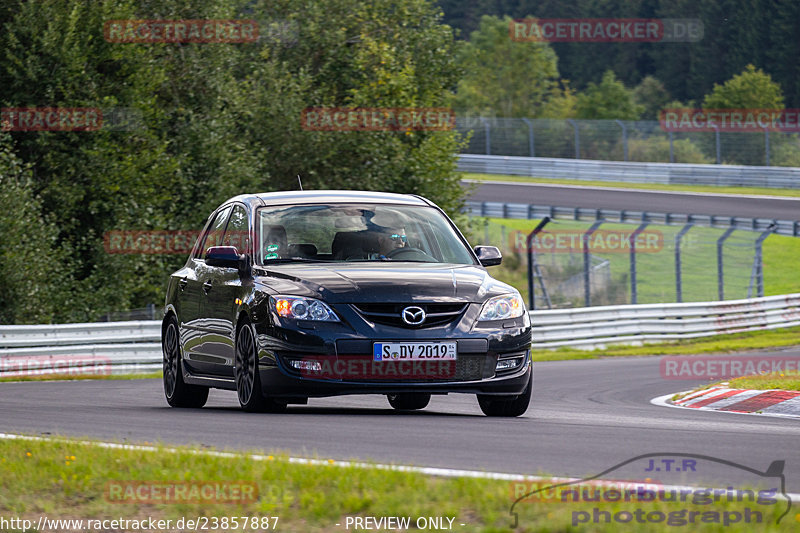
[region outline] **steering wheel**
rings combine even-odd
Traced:
[[[385,254],[386,258],[396,259],[402,259],[403,256],[417,256],[417,260],[422,260],[430,262],[434,262],[437,260],[421,249],[410,247],[400,247],[392,250]],[[414,259],[414,257],[407,257],[407,259]]]

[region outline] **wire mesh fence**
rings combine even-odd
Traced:
[[[763,269],[759,268],[763,260],[759,237],[763,240],[771,233],[710,227],[627,224],[591,221],[551,220],[531,242],[531,268],[528,267],[528,236],[540,221],[499,219],[473,217],[470,222],[472,240],[478,243],[498,246],[503,254],[503,263],[491,271],[494,276],[518,288],[531,308],[541,309],[609,305],[728,300],[760,296],[764,294]],[[772,273],[775,287],[782,283]],[[782,250],[787,253],[799,253],[800,249]],[[773,239],[795,239],[777,236]],[[533,299],[529,288],[533,286]]]
[[[773,131],[751,132],[666,132],[658,121],[642,121],[510,118],[462,116],[456,118],[456,131],[470,137],[462,153],[474,154],[589,159],[620,161],[709,164],[715,163],[744,165],[800,166],[800,138],[798,134]]]

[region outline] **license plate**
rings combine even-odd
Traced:
[[[373,344],[373,353],[375,361],[399,361],[404,360],[408,361],[419,360],[427,361],[430,360],[456,360],[456,342],[418,342],[410,343],[402,342],[398,343],[388,342],[378,342]]]

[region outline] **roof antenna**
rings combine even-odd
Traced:
[[[298,173],[297,177],[300,190],[303,191],[303,188],[300,175]]]

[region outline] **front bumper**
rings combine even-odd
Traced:
[[[277,366],[259,367],[263,393],[271,397],[282,398],[295,398],[322,397],[355,394],[429,393],[433,394],[464,393],[488,395],[515,395],[523,392],[533,372],[533,365],[527,352],[525,362],[516,370],[484,379],[461,381],[424,381],[412,378],[406,381],[401,379],[380,381],[317,379],[307,377],[290,375]]]
[[[259,358],[259,370],[264,394],[273,397],[319,397],[352,394],[389,394],[411,392],[442,394],[453,392],[492,395],[515,395],[523,392],[531,375],[530,349],[532,333],[528,316],[486,323],[476,322],[481,304],[470,304],[459,318],[448,323],[428,328],[411,329],[378,324],[366,320],[349,306],[338,306],[335,310],[342,319],[340,323],[311,323],[281,319],[273,314],[272,320],[255,324]],[[399,342],[452,341],[457,342],[457,358],[447,366],[444,362],[435,363],[432,372],[412,366],[405,373],[401,367],[394,375],[382,371],[380,363],[373,363],[373,342]],[[518,364],[498,370],[498,361],[516,359]],[[297,368],[300,361],[314,363],[316,368]]]

